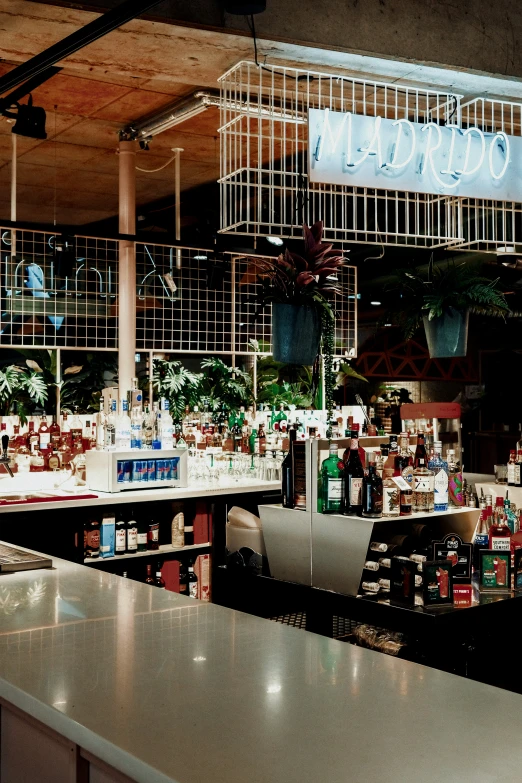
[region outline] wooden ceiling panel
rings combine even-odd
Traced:
[[[129,92],[124,96],[95,112],[93,116],[99,119],[114,121],[122,124],[126,124],[138,118],[155,111],[171,103],[173,99],[170,95],[146,90],[136,89]]]
[[[122,126],[122,123],[116,122],[111,122],[107,120],[85,119],[70,129],[66,130],[57,136],[57,141],[63,143],[80,145],[91,148],[93,147],[111,149],[117,149],[118,145],[118,133]]]
[[[52,141],[45,141],[39,143],[36,147],[20,155],[19,160],[28,163],[59,168],[64,167],[68,167],[73,163],[78,164],[86,161],[94,155],[96,151],[92,147],[88,147],[78,144],[66,143],[68,144]]]
[[[50,113],[51,108],[56,106],[59,112],[72,113],[82,117],[90,117],[103,107],[121,98],[129,92],[129,88],[124,86],[109,83],[70,76],[59,73],[32,92],[35,104],[45,106]]]
[[[138,153],[138,164],[144,168],[155,168],[154,164],[149,163],[149,154],[166,159],[172,156],[172,148],[182,148],[181,158],[182,162],[189,161],[202,162],[208,164],[215,160],[219,161],[219,140],[215,141],[214,137],[203,136],[196,133],[191,134],[187,133],[181,134],[173,129],[152,138],[148,152],[144,151]]]

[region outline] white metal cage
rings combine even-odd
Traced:
[[[323,220],[325,238],[342,244],[346,242],[377,243],[434,247],[463,240],[458,201],[449,197],[370,188],[308,183],[308,138],[307,111],[314,108],[422,122],[432,120],[460,122],[460,95],[353,78],[342,75],[281,66],[261,66],[243,60],[220,78],[221,96],[220,142],[221,146],[221,232],[262,236],[276,235],[288,237],[301,236],[302,224]]]

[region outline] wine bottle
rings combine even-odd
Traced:
[[[350,438],[350,448],[345,462],[344,479],[345,477],[344,488],[345,492],[344,503],[344,515],[359,515],[362,510],[362,492],[364,472],[359,453],[358,430],[352,430]]]
[[[288,508],[294,508],[294,492],[293,469],[293,444],[296,440],[297,432],[295,427],[291,426],[288,433],[289,441],[289,448],[282,464],[282,485],[283,507]]]
[[[378,518],[382,517],[383,509],[383,484],[382,479],[377,475],[375,463],[371,462],[369,466],[367,475],[363,478],[362,503],[362,516],[368,518]]]

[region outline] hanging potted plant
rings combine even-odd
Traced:
[[[335,276],[339,269],[347,260],[332,248],[332,244],[322,243],[323,222],[318,222],[310,228],[305,224],[303,228],[305,249],[302,256],[287,249],[274,261],[266,259],[252,259],[251,264],[255,266],[258,278],[262,284],[259,297],[261,307],[268,303],[272,303],[272,351],[274,360],[287,364],[312,365],[318,353],[325,318],[333,322],[334,316],[331,301],[334,295],[342,293],[342,287]]]
[[[427,274],[423,275],[417,269],[404,269],[396,271],[396,281],[388,290],[395,295],[393,307],[387,313],[386,320],[401,328],[406,340],[411,339],[420,326],[424,325],[430,358],[466,357],[469,314],[474,313],[490,316],[505,317],[510,311],[504,295],[498,288],[498,278],[493,280],[477,275],[477,266],[464,262],[456,263],[452,260],[444,266],[435,267],[432,259],[428,266]]]

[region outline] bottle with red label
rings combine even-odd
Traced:
[[[51,444],[57,449],[60,444],[60,438],[61,434],[60,427],[56,420],[56,416],[53,416],[52,422],[49,428]]]
[[[414,468],[419,468],[422,459],[422,465],[427,466],[428,462],[428,458],[426,450],[424,433],[417,433],[417,444],[415,453],[414,458]]]
[[[511,531],[508,525],[506,515],[504,512],[504,503],[503,498],[497,497],[496,501],[495,512],[493,516],[492,523],[489,529],[489,550],[510,551],[511,547]]]
[[[67,413],[64,412],[62,415],[61,440],[61,445],[65,441],[70,448],[72,445],[72,439],[71,428],[68,419]]]
[[[47,422],[47,416],[43,415],[41,419],[38,431],[39,437],[39,446],[40,450],[47,450],[50,446],[50,429]]]
[[[85,558],[99,558],[100,554],[100,521],[94,517],[92,517],[84,524],[84,554]]]

